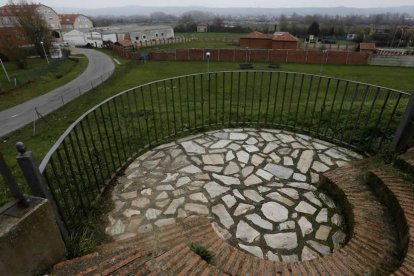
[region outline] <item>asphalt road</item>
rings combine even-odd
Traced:
[[[82,94],[90,90],[111,76],[115,68],[115,65],[110,57],[98,51],[90,49],[74,49],[74,52],[83,54],[89,59],[89,63],[87,69],[75,79],[68,83],[43,95],[30,100],[16,106],[0,112],[0,137],[4,137],[8,134],[30,123],[33,123],[34,119],[38,117],[38,113],[43,116],[53,111]]]

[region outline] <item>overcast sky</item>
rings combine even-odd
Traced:
[[[36,0],[35,2],[39,2],[52,7],[65,7],[88,8],[98,8],[133,5],[152,6],[197,6],[220,7],[260,7],[264,8],[293,7],[332,7],[341,6],[365,8],[386,7],[393,6],[414,5],[414,0],[408,0],[383,1],[373,0],[345,0],[341,1],[327,0],[314,0],[310,1],[300,0],[289,1],[283,0],[204,0],[152,0],[148,1],[136,0],[58,0],[46,0],[42,1]],[[7,4],[9,0],[0,0],[1,5]]]

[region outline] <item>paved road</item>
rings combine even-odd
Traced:
[[[48,93],[25,102],[9,109],[0,112],[0,137],[3,137],[9,133],[22,127],[27,124],[32,123],[36,115],[36,109],[41,115],[45,115],[57,109],[67,102],[92,89],[92,87],[97,85],[108,78],[113,73],[115,66],[111,58],[108,56],[98,51],[90,49],[74,49],[75,52],[83,54],[89,59],[89,63],[87,69],[75,79],[68,83]]]

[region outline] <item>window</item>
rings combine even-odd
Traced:
[[[142,38],[145,39],[146,39],[146,35],[143,35]]]
[[[156,33],[155,36],[158,37],[158,33]]]
[[[138,36],[134,39],[139,40],[139,37]]]
[[[161,33],[161,36],[164,36],[164,33]]]

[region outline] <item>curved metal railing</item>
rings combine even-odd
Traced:
[[[242,126],[251,126],[259,128],[281,128],[308,134],[365,152],[376,152],[388,144],[392,140],[408,102],[410,94],[401,91],[359,82],[308,74],[277,71],[234,71],[195,74],[155,81],[126,90],[113,96],[86,112],[67,129],[47,154],[41,163],[40,169],[49,187],[65,226],[71,232],[75,231],[106,187],[127,164],[148,149],[186,134],[209,129]]]

